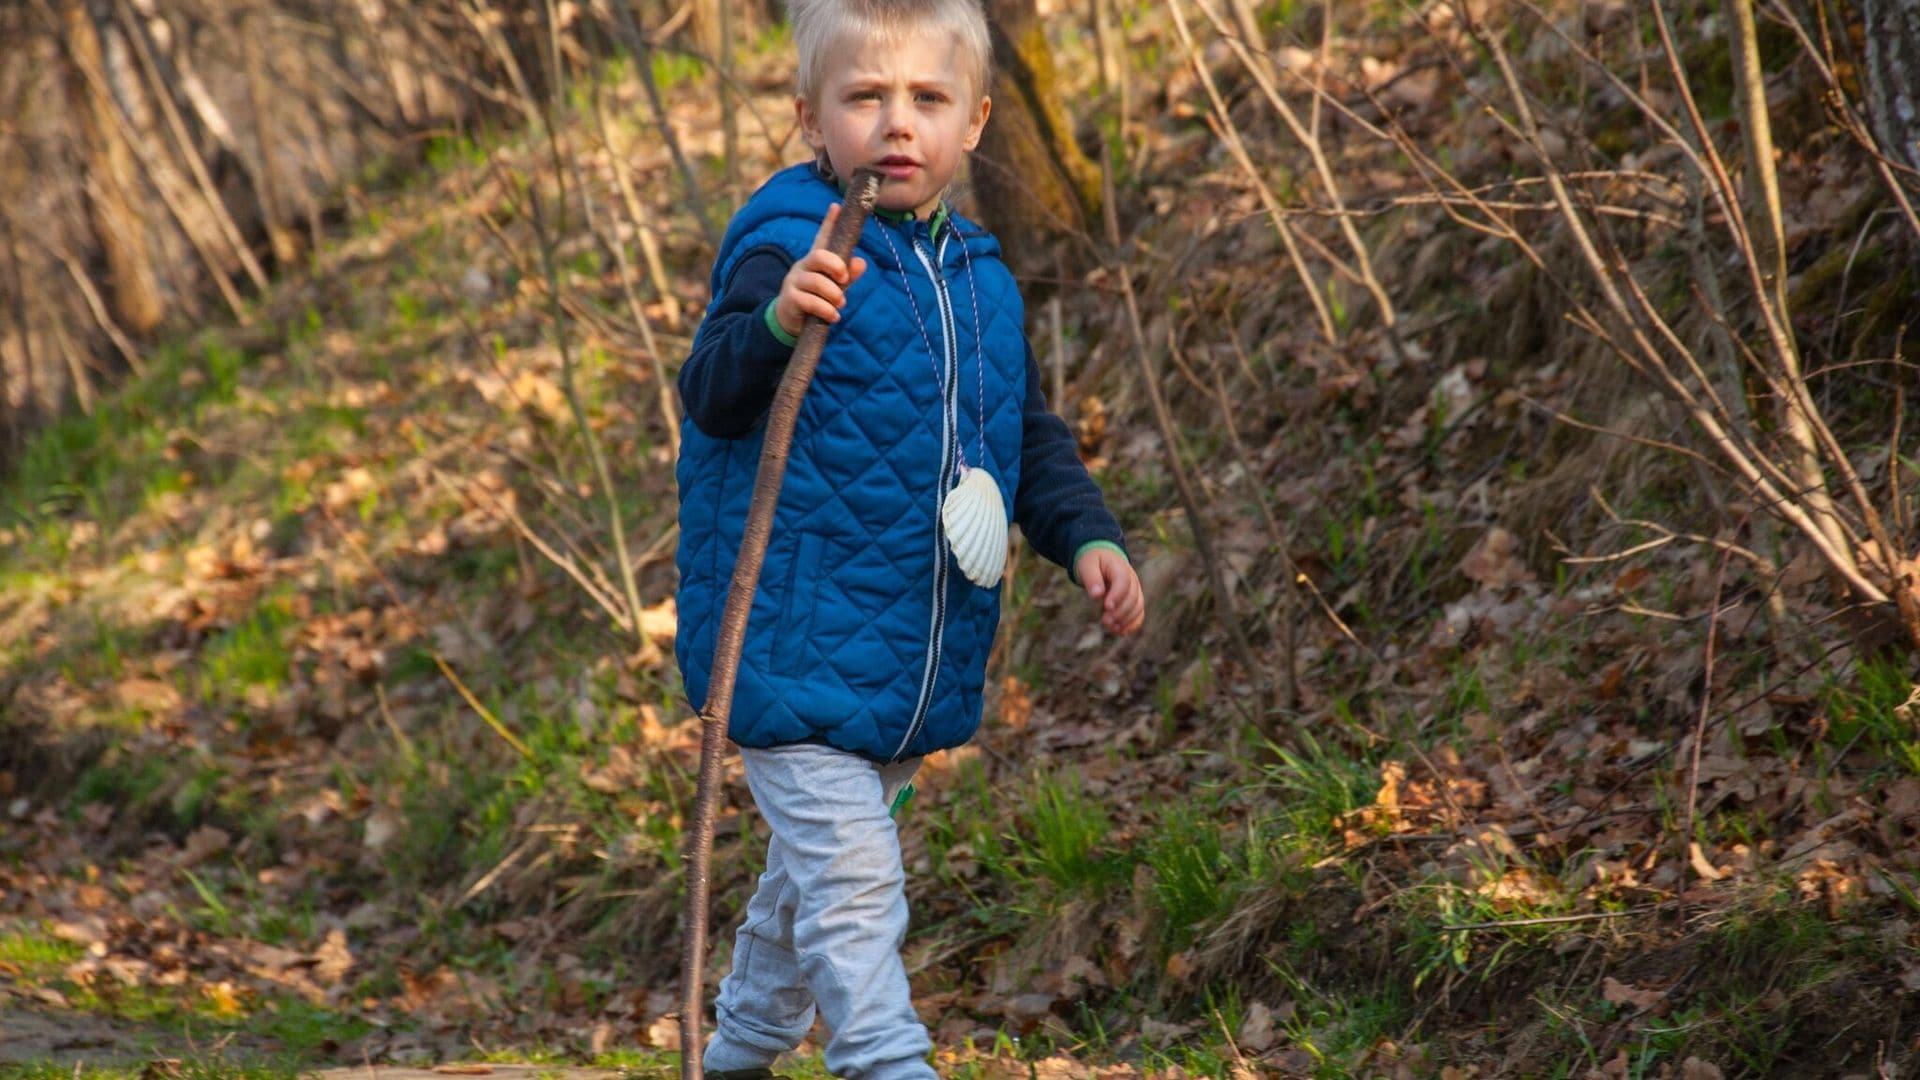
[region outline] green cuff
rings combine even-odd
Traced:
[[[1118,554],[1124,559],[1128,558],[1125,549],[1118,544],[1108,540],[1098,539],[1083,543],[1075,552],[1069,570],[1070,578],[1078,585],[1077,566],[1080,560],[1087,552],[1097,549],[1108,549]]]
[[[786,332],[776,318],[774,302],[770,301],[765,304],[764,311],[764,320],[767,327],[774,337],[784,345],[790,348],[796,345],[798,338]]]

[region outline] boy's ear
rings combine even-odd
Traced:
[[[969,124],[968,130],[964,143],[964,151],[974,151],[981,137],[991,110],[991,98],[987,95],[982,95],[977,112]]]
[[[805,95],[796,95],[794,99],[795,116],[804,141],[808,146],[817,151],[823,147],[823,137],[818,126],[817,115]]]

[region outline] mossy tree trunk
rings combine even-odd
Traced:
[[[1920,170],[1920,0],[1859,0],[1863,27],[1866,86],[1876,136],[1889,156],[1908,169]],[[1920,182],[1908,177],[1909,185],[1920,189]]]
[[[975,157],[972,180],[981,214],[1005,242],[1016,271],[1026,274],[1053,271],[1062,264],[1069,268],[1085,255],[1084,246],[1070,241],[1099,219],[1099,170],[1075,142],[1042,24],[1032,0],[987,0],[993,34],[995,77],[992,115]]]

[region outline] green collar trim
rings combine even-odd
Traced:
[[[876,207],[871,213],[896,224],[916,220],[914,212],[903,210],[892,210]],[[944,201],[937,205],[928,222],[930,233],[936,235],[949,216],[949,209]]]

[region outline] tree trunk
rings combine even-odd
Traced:
[[[723,10],[723,0],[694,0],[691,13],[691,27],[695,46],[706,58],[716,58],[719,52],[721,40],[721,27],[725,14]]]
[[[138,207],[141,193],[131,152],[120,135],[115,102],[110,99],[104,59],[96,19],[85,0],[64,0],[60,10],[69,65],[68,92],[80,121],[85,148],[89,214],[108,267],[115,318],[124,329],[137,335],[151,332],[162,320],[164,308],[148,242],[146,217]]]
[[[1054,270],[1057,256],[1063,252],[1071,263],[1085,256],[1080,246],[1063,243],[1070,237],[1085,234],[1099,213],[1099,171],[1080,150],[1064,110],[1050,51],[1033,0],[989,0],[987,5],[992,28],[996,77],[992,93],[993,111],[975,157],[971,180],[986,222],[1005,239],[1013,268],[1023,274]]]
[[[1864,34],[1866,88],[1875,134],[1888,156],[1906,168],[1920,171],[1920,0],[1859,0]],[[1907,176],[1908,186],[1920,188],[1920,180]]]

